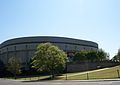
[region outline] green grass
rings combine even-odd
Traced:
[[[49,78],[51,77],[49,76],[30,76],[32,77],[28,76],[26,77],[24,76],[20,77],[17,77],[16,81],[17,80],[21,80],[25,81],[23,80],[27,81],[31,81],[42,80]],[[13,77],[6,77],[8,78],[4,78],[7,79],[16,79]]]
[[[36,77],[28,77],[18,78],[18,80],[25,80],[29,81],[29,80],[33,81],[36,80],[40,80],[45,79],[51,77],[49,76],[38,76]]]
[[[67,73],[67,80],[80,80],[95,79],[114,79],[120,77],[120,66],[115,66],[115,67],[100,69],[91,71],[81,72],[71,73]],[[46,76],[39,76],[25,77],[24,76],[20,78],[17,78],[17,80],[21,80],[32,81],[45,80],[49,80],[50,79],[50,75]],[[66,74],[61,75],[63,76],[57,76],[56,79],[59,80],[66,80]],[[6,78],[9,79],[15,79],[12,77],[8,77],[10,78]]]
[[[116,78],[120,77],[119,75],[120,73],[120,66],[116,66],[114,67],[108,68],[97,70],[89,71],[85,72],[81,72],[77,73],[67,74],[67,79],[70,80],[81,80],[94,79],[109,79]],[[65,79],[65,75],[64,77],[61,79]],[[119,72],[118,73],[118,71],[119,71]]]

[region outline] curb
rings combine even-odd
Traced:
[[[120,81],[120,79],[94,79],[92,80],[52,80],[40,81],[35,81],[38,82],[47,82],[45,81],[50,82],[54,81],[57,82],[68,82],[68,81],[72,82],[70,81],[75,82],[97,82],[110,81]],[[2,80],[9,80],[13,81],[26,82],[31,82],[33,81],[27,80],[20,80],[8,79],[4,79],[0,78]]]
[[[51,80],[54,81],[67,81],[80,82],[96,82],[109,81],[120,81],[120,79],[97,79],[95,80]]]

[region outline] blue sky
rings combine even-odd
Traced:
[[[0,43],[8,39],[19,37],[30,36],[58,36],[75,38],[93,41],[98,43],[100,48],[104,49],[106,52],[110,53],[111,58],[115,55],[120,47],[120,40],[119,36],[120,32],[120,0],[0,0]]]

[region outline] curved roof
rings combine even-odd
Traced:
[[[58,43],[62,43],[69,44],[67,43],[71,44],[75,44],[80,45],[89,46],[93,47],[98,48],[98,44],[94,42],[90,41],[76,39],[72,38],[60,37],[46,36],[36,36],[32,37],[23,37],[11,39],[4,42],[0,44],[0,48],[11,45],[19,44],[28,43],[40,43],[45,42]]]

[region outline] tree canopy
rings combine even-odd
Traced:
[[[32,61],[33,66],[32,67],[37,69],[39,71],[46,71],[50,72],[54,77],[54,73],[61,67],[65,67],[65,65],[67,57],[66,53],[58,48],[58,47],[50,43],[41,43],[43,44],[39,44],[37,48],[37,52],[36,50],[34,57],[32,58],[33,62]]]
[[[120,48],[117,53],[117,55],[115,55],[112,59],[112,61],[116,61],[120,62]]]
[[[86,61],[101,61],[108,60],[109,57],[108,54],[101,49],[97,49],[99,50],[95,50],[85,51],[86,50],[78,52],[77,52],[74,57],[73,60],[73,61],[77,62]]]
[[[13,57],[9,58],[7,66],[6,66],[8,71],[10,71],[13,75],[14,73],[14,75],[16,79],[16,75],[21,73],[21,67],[22,67],[19,61],[16,57]]]

